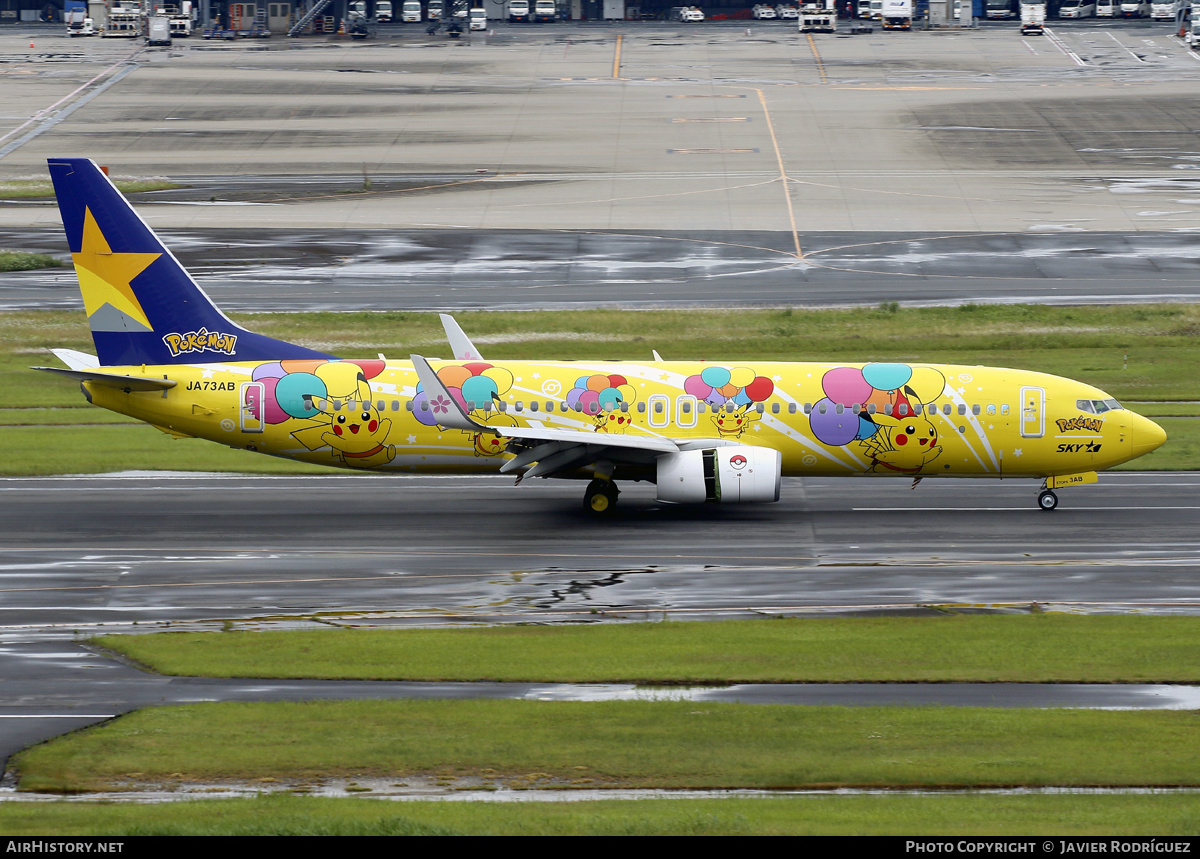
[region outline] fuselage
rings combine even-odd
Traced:
[[[1049,374],[975,366],[889,363],[790,363],[750,360],[719,364],[698,362],[430,361],[445,389],[474,420],[495,430],[470,432],[438,425],[448,403],[421,390],[412,362],[374,359],[190,364],[104,368],[106,373],[173,380],[175,386],[159,391],[124,391],[110,384],[82,383],[92,403],[147,422],[176,435],[199,437],[234,447],[322,465],[384,471],[495,472],[507,458],[504,427],[539,427],[595,433],[599,443],[613,434],[668,439],[685,447],[690,443],[766,447],[780,451],[783,475],[1033,477],[1084,474],[1115,466],[1158,447],[1166,436],[1155,423],[1121,407],[1105,393],[1089,385]]]

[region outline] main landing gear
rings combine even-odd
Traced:
[[[1058,505],[1058,496],[1051,490],[1044,488],[1038,497],[1038,506],[1044,511],[1053,511]]]
[[[584,509],[593,514],[598,516],[611,514],[616,507],[619,490],[611,480],[595,479],[588,484],[583,501]]]

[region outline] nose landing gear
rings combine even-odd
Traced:
[[[1053,511],[1058,505],[1058,497],[1052,490],[1044,489],[1039,495],[1037,501],[1039,508],[1045,511]]]

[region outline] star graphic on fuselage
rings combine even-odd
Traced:
[[[112,251],[89,208],[85,212],[80,251],[72,254],[87,314],[90,318],[107,304],[149,330],[153,328],[136,297],[130,282],[162,255],[158,253],[116,253]]]

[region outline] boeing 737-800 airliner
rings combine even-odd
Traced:
[[[742,503],[778,501],[782,475],[899,477],[916,482],[928,477],[1033,478],[1043,481],[1037,503],[1047,511],[1057,507],[1056,488],[1096,482],[1097,472],[1152,451],[1166,441],[1162,428],[1090,385],[1043,373],[989,367],[898,363],[785,363],[740,359],[729,362],[652,362],[486,361],[454,321],[443,316],[454,361],[341,358],[250,332],[225,318],[92,160],[51,158],[49,164],[97,355],[55,349],[69,369],[38,367],[78,379],[89,402],[147,422],[174,436],[205,438],[232,447],[330,466],[388,472],[495,473],[588,480],[584,506],[597,514],[613,509],[622,479],[655,482],[659,501],[673,503]]]

